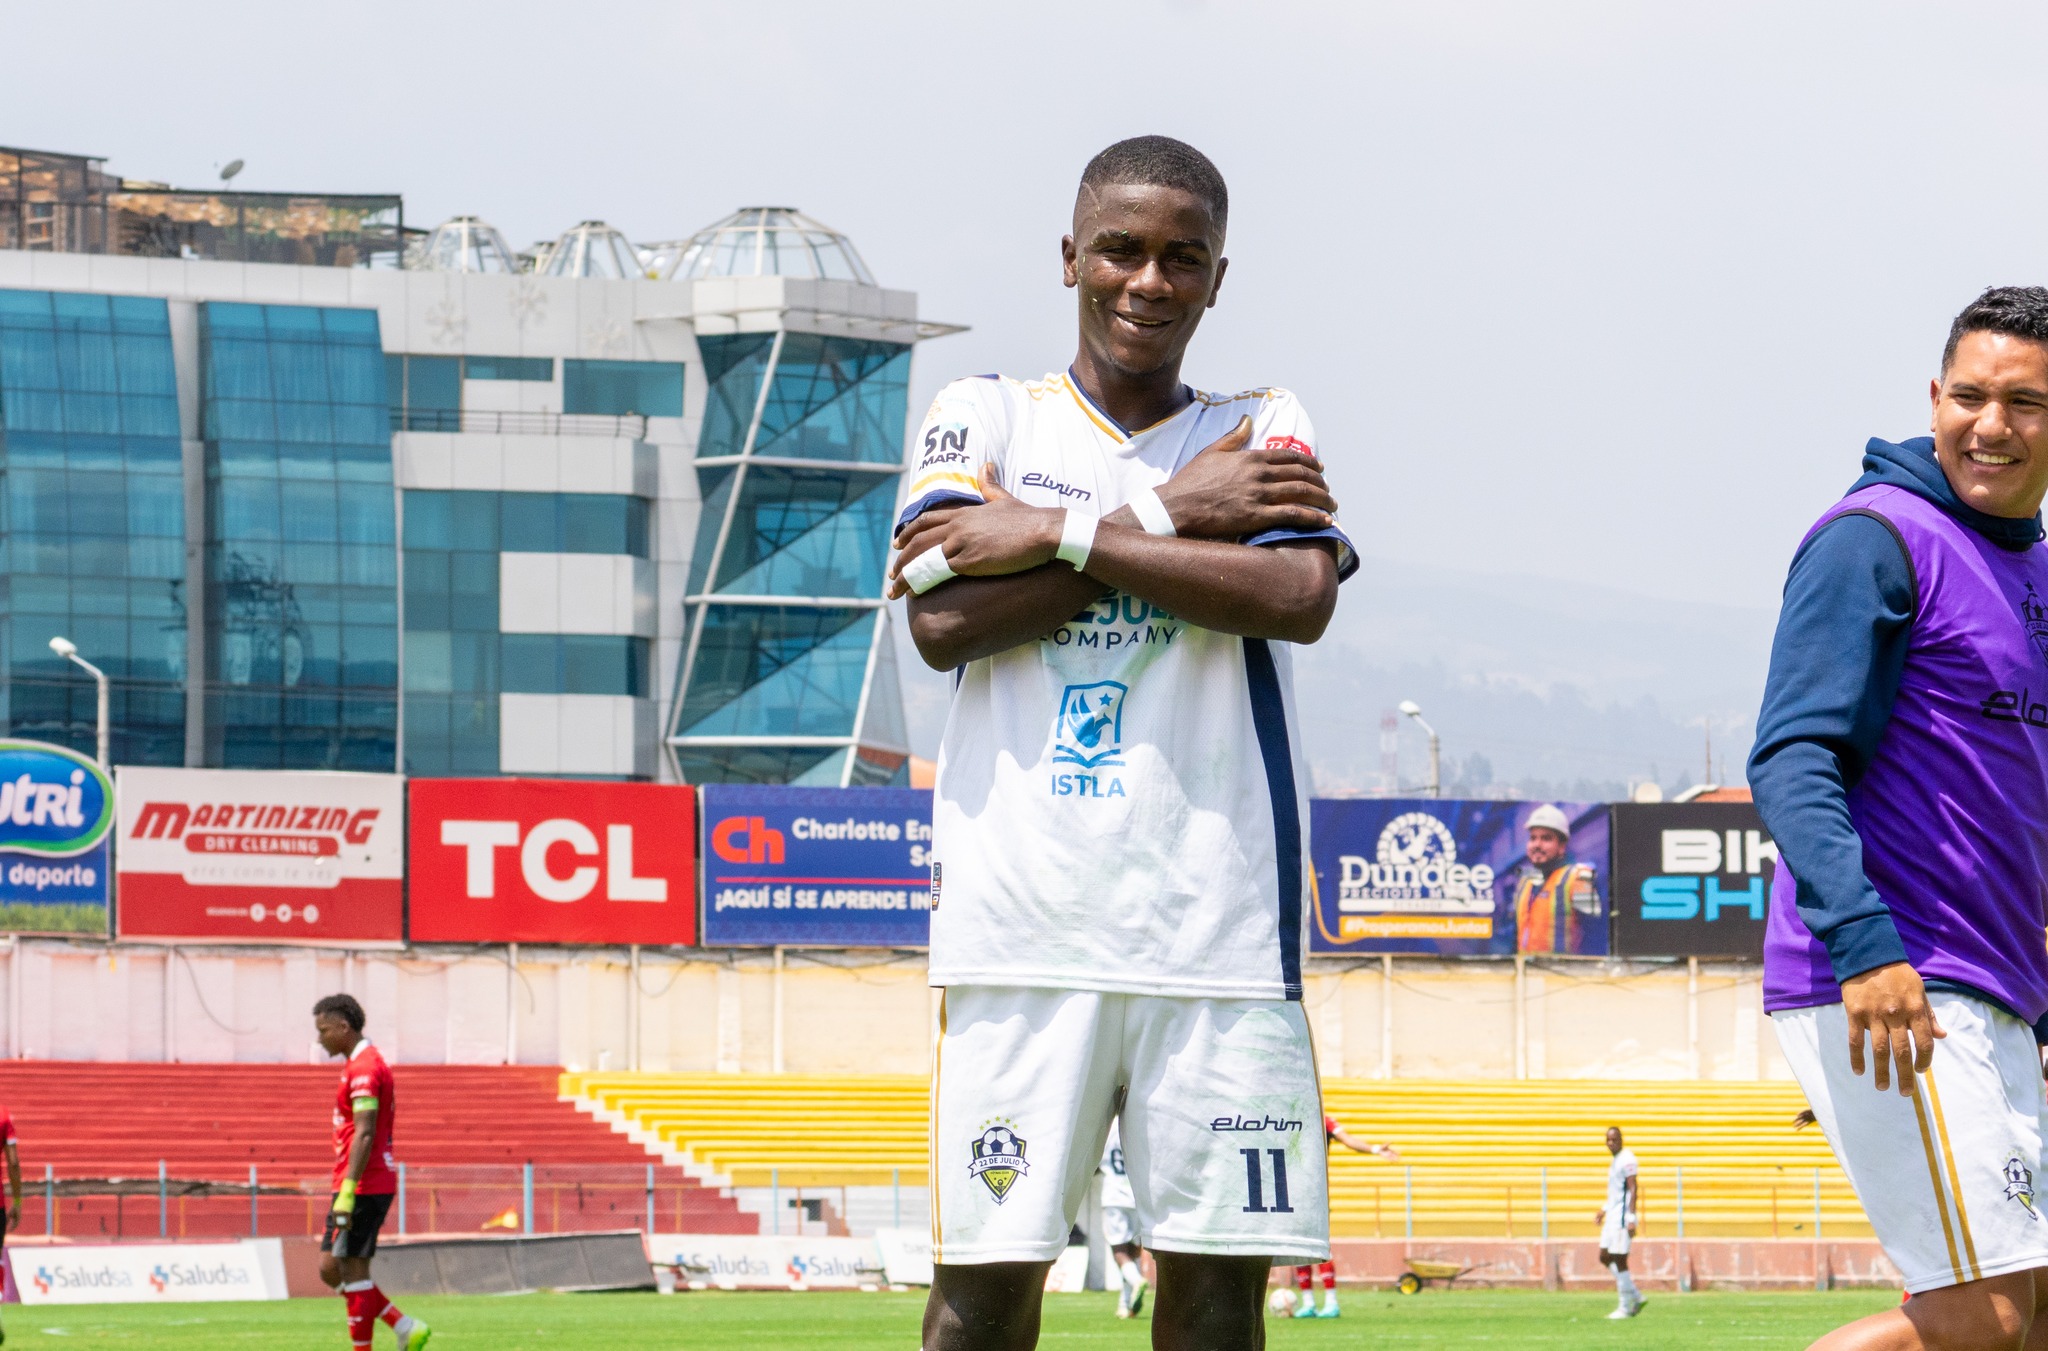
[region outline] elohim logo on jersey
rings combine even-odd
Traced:
[[[996,1121],[988,1125],[973,1143],[969,1175],[983,1181],[999,1205],[1004,1201],[1017,1180],[1029,1171],[1024,1157],[1028,1143],[1016,1133],[1014,1122]]]
[[[2030,687],[2017,690],[2005,689],[1996,690],[1983,698],[1980,705],[1980,716],[1992,720],[2022,723],[2032,727],[2048,729],[2048,705],[2032,699]],[[2025,594],[2019,602],[2018,611],[2030,643],[2044,660],[2048,660],[2048,605],[2038,595],[2033,582],[2028,580]]]
[[[1053,758],[1054,762],[1092,769],[1122,765],[1121,718],[1128,687],[1114,680],[1066,686],[1061,697]]]

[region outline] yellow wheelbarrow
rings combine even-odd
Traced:
[[[1477,1268],[1470,1266],[1461,1266],[1456,1263],[1413,1258],[1407,1258],[1406,1264],[1409,1269],[1398,1278],[1397,1288],[1401,1294],[1410,1295],[1418,1293],[1430,1282],[1436,1281],[1450,1287],[1457,1279]]]

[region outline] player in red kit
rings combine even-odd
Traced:
[[[10,1199],[5,1209],[0,1211],[0,1258],[12,1263],[4,1251],[5,1236],[19,1225],[22,1208],[22,1178],[18,1150],[18,1139],[11,1115],[4,1108],[0,1108],[0,1143],[4,1145]],[[0,1331],[0,1341],[4,1341],[4,1331]]]
[[[1334,1262],[1326,1260],[1318,1264],[1299,1265],[1295,1269],[1295,1278],[1300,1294],[1294,1317],[1302,1318],[1314,1317],[1333,1318],[1341,1316],[1335,1288],[1336,1282]],[[1350,1150],[1392,1160],[1401,1157],[1391,1145],[1366,1142],[1348,1132],[1331,1114],[1325,1113],[1323,1120],[1327,1146],[1341,1144]],[[1324,1305],[1320,1311],[1315,1307],[1313,1285],[1319,1279],[1324,1291]]]
[[[377,1288],[369,1273],[379,1231],[394,1198],[397,1182],[392,1146],[395,1111],[394,1081],[388,1065],[364,1034],[365,1012],[352,995],[338,994],[321,999],[313,1008],[318,1042],[327,1053],[346,1058],[333,1117],[335,1150],[334,1193],[322,1246],[321,1278],[345,1297],[351,1343],[359,1351],[372,1348],[374,1327],[380,1319],[393,1329],[400,1351],[418,1351],[428,1343],[432,1331],[423,1323],[400,1312]]]

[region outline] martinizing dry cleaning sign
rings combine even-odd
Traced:
[[[35,741],[0,740],[0,930],[105,934],[107,927],[109,835],[115,813],[111,784],[93,760],[65,748]]]

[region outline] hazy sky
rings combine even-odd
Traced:
[[[644,240],[681,235],[743,203],[795,204],[851,234],[884,284],[918,290],[926,316],[974,326],[919,353],[916,404],[952,374],[1055,370],[1072,352],[1072,297],[1057,285],[1057,244],[1087,155],[1119,136],[1160,130],[1194,141],[1218,162],[1233,189],[1228,286],[1197,340],[1188,378],[1208,388],[1274,383],[1295,389],[1316,421],[1349,528],[1367,554],[1514,576],[1502,603],[1546,637],[1541,577],[1601,583],[1672,598],[1771,606],[1796,535],[1851,477],[1865,436],[1917,434],[1946,321],[1983,284],[2048,280],[2043,118],[2048,5],[1958,3],[1373,3],[687,4],[33,4],[1,0],[0,142],[105,155],[116,172],[198,185],[241,156],[248,188],[403,192],[412,223],[476,211],[521,245],[597,216]]]

